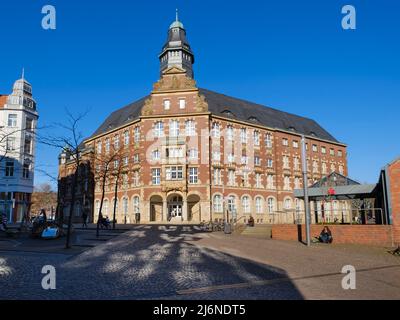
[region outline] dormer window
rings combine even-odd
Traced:
[[[221,113],[225,115],[230,117],[234,117],[234,114],[229,110],[223,110]]]
[[[252,116],[248,118],[249,121],[254,122],[259,122],[258,118],[254,116]]]

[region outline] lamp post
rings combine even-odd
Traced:
[[[306,144],[305,137],[306,136],[302,135],[302,158],[303,180],[304,201],[305,207],[305,214],[306,234],[306,238],[307,246],[310,246],[311,242],[310,235],[310,209],[309,204],[308,187],[307,166],[307,161]]]

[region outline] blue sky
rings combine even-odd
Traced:
[[[398,18],[400,6],[399,1],[379,0],[358,1],[282,0],[215,1],[203,0],[138,1],[118,0],[111,1],[45,0],[1,0],[0,8],[0,93],[10,93],[13,82],[20,77],[22,66],[26,71],[26,77],[31,83],[40,114],[40,126],[63,120],[65,107],[75,112],[90,109],[82,130],[88,137],[112,111],[148,94],[158,77],[158,54],[165,41],[169,24],[174,20],[176,7],[180,9],[180,19],[184,24],[196,57],[195,76],[199,86],[315,119],[340,141],[348,144],[349,175],[361,182],[376,182],[380,168],[400,154],[400,107],[400,22]],[[39,145],[37,151],[37,165],[56,174],[58,151]],[[41,28],[41,8],[47,4],[54,5],[57,11],[57,30],[48,31]],[[357,30],[345,30],[341,29],[341,8],[346,4],[354,5],[357,12]],[[37,174],[36,184],[49,180],[45,175]]]

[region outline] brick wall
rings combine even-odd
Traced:
[[[392,226],[386,225],[329,225],[335,243],[348,243],[368,245],[387,246],[392,246]],[[306,238],[305,233],[305,225],[274,225],[272,228],[272,238],[276,240],[282,240],[305,241]],[[315,237],[319,235],[323,228],[323,225],[311,225],[311,237]]]
[[[390,199],[392,207],[392,222],[395,235],[395,241],[400,244],[400,159],[397,159],[389,165],[390,190],[391,199]]]

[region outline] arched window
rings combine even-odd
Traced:
[[[249,198],[248,196],[244,196],[242,199],[242,205],[243,213],[250,213],[250,203]]]
[[[138,196],[135,196],[133,199],[134,214],[135,213],[139,213],[140,211],[140,200]]]
[[[235,196],[232,195],[228,197],[228,209],[231,213],[232,212],[236,210],[236,200]]]
[[[256,197],[255,202],[256,212],[257,214],[261,214],[263,213],[262,202],[262,198],[260,197]]]
[[[128,198],[123,198],[122,202],[123,208],[123,215],[126,216],[128,215],[129,202]]]
[[[284,201],[284,209],[286,210],[290,210],[292,207],[292,200],[290,198],[286,198]]]
[[[95,211],[97,215],[99,215],[100,205],[100,200],[96,200],[95,205],[96,211]]]
[[[296,212],[299,212],[301,209],[301,205],[300,200],[296,198],[295,201],[295,206]]]
[[[213,204],[214,212],[223,212],[222,203],[222,196],[220,195],[215,195],[213,200]]]
[[[103,205],[103,215],[107,216],[109,212],[109,203],[107,199],[105,199]]]
[[[268,198],[267,202],[268,212],[269,213],[271,214],[274,213],[275,207],[275,202],[274,198]]]

